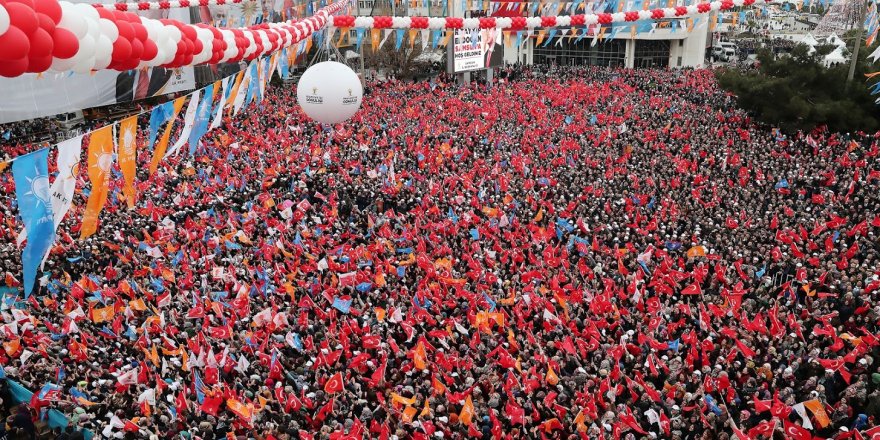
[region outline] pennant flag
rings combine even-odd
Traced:
[[[151,152],[155,144],[159,128],[177,114],[174,111],[174,102],[168,101],[153,108],[151,112],[149,124],[148,143],[147,148]]]
[[[163,159],[170,157],[178,152],[181,147],[186,144],[192,131],[199,106],[201,94],[202,90],[197,90],[190,95],[190,99],[184,118],[184,126],[178,138],[169,150],[164,155]]]
[[[202,138],[208,129],[208,123],[210,119],[211,105],[213,96],[214,84],[206,86],[204,91],[204,95],[196,111],[196,118],[188,140],[189,144],[189,155],[193,156]]]
[[[54,225],[55,231],[71,207],[79,171],[79,166],[83,136],[79,136],[59,143],[57,149],[57,165],[58,173],[50,189],[50,193],[52,198],[52,206]]]
[[[164,157],[174,123],[175,119],[182,108],[185,102],[186,97],[184,96],[173,101],[172,114],[166,127],[157,145],[152,157],[149,169],[151,177],[156,171],[160,160]]]
[[[209,129],[214,129],[219,127],[222,121],[223,110],[230,96],[232,89],[229,84],[232,82],[233,77],[229,76],[222,81],[222,90],[220,99],[216,106],[215,116],[210,125]]]
[[[136,191],[134,186],[134,182],[136,175],[136,160],[137,152],[136,142],[137,116],[135,115],[121,121],[119,125],[118,153],[119,165],[124,178],[123,192],[129,209],[133,209],[135,205]]]
[[[98,218],[107,200],[110,174],[113,158],[113,147],[111,126],[105,126],[91,134],[88,153],[88,169],[89,179],[92,185],[83,219],[81,230],[81,240],[96,233]]]

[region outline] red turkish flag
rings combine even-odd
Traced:
[[[784,420],[784,430],[787,438],[795,440],[812,440],[812,436],[810,432],[806,429],[796,424],[792,423],[791,424],[788,420]]]
[[[702,293],[700,286],[696,283],[693,283],[688,286],[684,288],[681,292],[682,295],[701,295]]]
[[[754,437],[763,436],[767,438],[771,438],[776,425],[776,419],[762,422],[760,424],[753,428],[749,430],[748,434],[750,437]]]
[[[329,378],[325,384],[324,391],[329,394],[333,394],[339,392],[343,390],[343,384],[341,372],[337,372],[337,373]]]

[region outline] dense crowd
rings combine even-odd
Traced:
[[[711,71],[524,67],[506,71],[496,87],[452,85],[440,79],[418,83],[374,82],[359,114],[333,129],[309,122],[298,110],[293,88],[272,87],[264,100],[211,132],[193,157],[180,156],[162,164],[153,177],[145,170],[152,153],[141,147],[137,209],[127,210],[116,178],[96,236],[77,240],[86,184],[84,170],[75,206],[61,227],[38,292],[26,301],[3,301],[4,374],[33,390],[58,383],[62,397],[28,402],[36,415],[46,406],[61,409],[76,428],[88,428],[100,438],[268,439],[587,438],[839,438],[870,438],[880,416],[878,234],[880,203],[877,136],[864,133],[836,134],[823,131],[785,135],[754,123],[716,83]],[[2,178],[0,230],[6,284],[16,288],[21,273],[12,177],[7,170]]]

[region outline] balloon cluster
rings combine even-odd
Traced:
[[[489,29],[514,30],[557,27],[579,26],[596,24],[609,25],[613,23],[630,22],[641,20],[659,20],[667,18],[685,18],[720,10],[724,11],[736,7],[764,3],[764,0],[724,0],[720,1],[704,2],[689,6],[613,13],[585,14],[566,16],[518,17],[497,17],[464,18],[450,17],[443,18],[423,17],[388,17],[384,16],[370,17],[334,16],[331,24],[335,27],[383,28],[406,29]]]
[[[122,71],[145,67],[162,67],[173,68],[200,64],[250,60],[273,52],[304,40],[326,25],[330,16],[341,9],[347,2],[335,3],[319,10],[315,15],[299,22],[269,23],[238,29],[222,29],[203,24],[191,25],[168,19],[155,20],[117,9],[113,10],[100,5],[77,4],[54,0],[0,0],[0,76],[15,77],[27,72],[70,71],[85,73],[93,70],[110,69]],[[182,5],[186,0],[173,2]]]
[[[9,0],[0,2],[0,76],[17,76],[25,72],[43,72],[57,61],[68,60],[75,56],[80,46],[77,35],[59,25],[63,23],[63,12],[57,0]]]
[[[95,7],[123,11],[168,10],[166,9],[186,8],[192,6],[221,6],[229,4],[238,4],[244,2],[253,2],[257,0],[177,0],[175,1],[145,2],[111,3],[105,4],[96,4]]]

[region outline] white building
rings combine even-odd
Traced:
[[[706,58],[706,49],[711,46],[709,23],[712,16],[707,13],[695,21],[692,29],[688,32],[686,20],[679,19],[668,20],[664,27],[653,26],[651,30],[640,32],[633,36],[628,29],[614,34],[611,28],[607,28],[602,39],[588,36],[582,38],[556,37],[549,42],[545,39],[538,45],[538,29],[531,33],[523,30],[522,43],[518,48],[515,43],[503,46],[504,61],[508,63],[582,65],[621,66],[631,67],[704,67]],[[429,0],[426,5],[425,0],[417,0],[418,7],[409,7],[408,2],[396,2],[392,0],[356,0],[353,13],[360,16],[379,15],[437,16],[465,17],[485,15],[485,11],[461,11],[462,2],[456,0]],[[559,29],[560,34],[570,29]],[[352,42],[355,33],[352,29]]]

